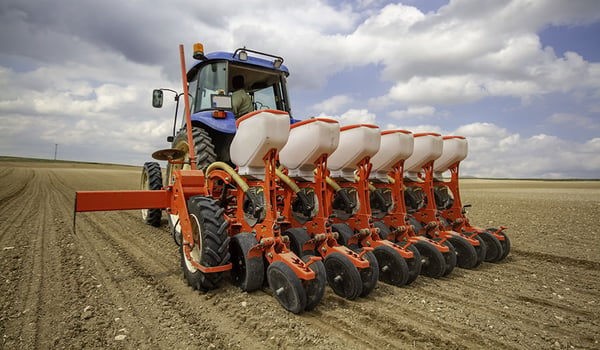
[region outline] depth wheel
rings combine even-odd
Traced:
[[[499,260],[499,261],[503,260],[507,257],[510,252],[511,246],[510,240],[507,234],[502,231],[498,233],[503,236],[505,240],[499,240],[501,244],[502,248],[502,255]],[[498,231],[498,230],[494,228],[489,228],[485,230],[492,233],[494,233]]]
[[[374,255],[376,256],[380,271],[379,275],[380,280],[385,283],[397,286],[402,286],[407,283],[409,275],[409,271],[407,263],[400,253],[391,247],[384,245],[378,245],[373,251]]]
[[[499,261],[502,257],[503,254],[502,245],[497,237],[487,231],[481,231],[477,236],[481,238],[485,243],[486,247],[486,255],[484,261],[493,263]]]
[[[478,261],[478,257],[477,252],[474,247],[470,242],[461,236],[453,235],[448,237],[447,241],[451,243],[454,248],[456,252],[456,265],[462,268],[469,269],[473,268],[477,265]]]
[[[422,258],[419,251],[415,246],[411,244],[405,249],[410,250],[413,254],[413,258],[407,260],[405,259],[408,266],[409,275],[407,280],[406,285],[408,285],[415,281],[421,272],[422,266]]]
[[[290,248],[296,255],[300,257],[307,254],[311,254],[314,252],[308,251],[303,251],[303,246],[306,242],[310,240],[310,237],[305,229],[301,228],[290,228],[285,231],[282,235],[289,237],[290,243]]]
[[[320,302],[324,295],[326,284],[327,283],[325,266],[322,261],[314,261],[309,267],[315,274],[315,278],[311,280],[307,280],[303,282],[304,290],[306,294],[306,303],[305,310],[310,311],[314,309]],[[302,260],[306,263],[311,259],[311,255],[303,255]]]
[[[342,254],[337,252],[334,252],[326,256],[324,264],[326,270],[327,280],[330,286],[336,294],[349,300],[355,300],[362,292],[362,281],[359,272],[350,259]]]
[[[332,227],[332,231],[338,233],[338,238],[337,240],[338,244],[349,247],[349,248],[354,249],[358,248],[358,244],[352,244],[352,246],[349,246],[348,243],[349,239],[354,235],[354,231],[352,230],[348,224],[340,223],[338,224],[333,224]]]
[[[191,260],[203,266],[209,267],[220,266],[225,264],[229,261],[230,255],[227,248],[230,239],[227,235],[228,222],[224,220],[222,208],[218,207],[215,200],[211,198],[202,196],[195,196],[188,199],[187,206],[192,228],[192,236],[193,242],[188,243],[193,245],[191,249],[190,256]],[[212,273],[205,274],[195,267],[187,258],[184,251],[185,244],[181,244],[180,249],[181,263],[187,283],[194,289],[204,291],[215,289],[222,278],[222,272]]]
[[[193,126],[192,132],[197,169],[205,170],[210,164],[216,161],[215,148],[211,138],[206,130]],[[185,161],[189,160],[189,148],[187,135],[187,131],[184,127],[178,133],[172,143],[172,148],[180,150],[184,152],[183,158],[173,159],[179,161]],[[167,218],[170,230],[176,244],[181,245],[181,233],[180,220],[178,215],[167,214]],[[165,185],[171,185],[173,180],[172,175],[175,170],[191,170],[190,164],[175,164],[167,163]]]
[[[156,162],[146,162],[144,164],[141,179],[141,190],[161,190],[163,182],[160,165]],[[141,209],[142,218],[146,224],[151,225],[158,228],[161,224],[162,208],[157,208],[155,209]]]
[[[298,314],[304,310],[307,304],[307,298],[301,281],[291,268],[282,261],[274,261],[267,269],[267,275],[269,286],[272,291],[274,296],[283,308],[293,313]]]
[[[442,244],[448,247],[449,251],[445,253],[442,253],[446,265],[446,269],[443,275],[444,276],[448,276],[453,270],[456,266],[457,262],[457,256],[456,251],[453,245],[447,240],[445,240]]]
[[[371,251],[364,253],[363,257],[369,262],[369,267],[361,269],[359,271],[362,283],[362,292],[360,293],[360,297],[366,297],[372,292],[376,285],[379,278],[379,267],[376,256]],[[362,253],[363,249],[359,248],[354,251],[359,254]]]
[[[410,245],[417,248],[420,254],[422,263],[421,268],[421,274],[428,277],[437,278],[444,276],[446,269],[446,263],[443,254],[432,244],[429,242],[420,240]]]
[[[475,266],[473,267],[479,267],[484,260],[485,262],[485,258],[487,253],[487,246],[484,239],[478,234],[473,237],[479,242],[479,246],[472,246],[474,247],[477,254],[477,262]]]
[[[229,245],[229,249],[231,256],[232,269],[231,270],[231,276],[233,284],[239,286],[243,291],[250,292],[258,289],[262,287],[264,280],[264,265],[262,256],[254,257],[248,260],[248,254],[251,249],[258,244],[258,243],[253,233],[241,233],[233,236]]]

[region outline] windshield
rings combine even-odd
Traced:
[[[227,61],[211,63],[201,68],[194,80],[189,82],[189,88],[190,92],[197,90],[196,96],[192,98],[194,102],[191,102],[192,110],[196,112],[202,110],[211,109],[211,95],[214,94],[224,93],[226,91],[227,75]]]
[[[250,97],[252,101],[253,110],[268,109],[282,110],[291,113],[285,88],[285,76],[281,71],[232,62],[222,61],[210,63],[202,66],[189,82],[190,95],[192,99],[191,105],[194,112],[212,109],[211,102],[211,94],[221,94],[225,93],[230,94],[234,91],[232,81],[234,77],[241,75],[243,78],[244,89]]]

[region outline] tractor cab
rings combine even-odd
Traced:
[[[242,115],[235,116],[233,102],[231,97],[234,91],[233,82],[235,76],[242,76],[244,84],[243,88],[252,101],[252,111],[266,109],[283,111],[290,114],[291,110],[286,88],[286,77],[290,75],[287,67],[283,65],[283,58],[269,54],[244,48],[239,48],[233,52],[215,52],[204,55],[202,45],[194,44],[194,58],[199,61],[187,72],[188,90],[190,100],[191,118],[194,125],[200,125],[209,129],[209,134],[216,132],[228,134],[236,134],[235,120]],[[153,107],[162,107],[162,91],[173,91],[166,89],[156,89],[153,94]],[[179,99],[180,93],[175,99]],[[175,136],[175,127],[173,137]]]
[[[198,130],[195,134],[202,133],[205,144],[210,142],[210,146],[214,151],[214,156],[209,155],[210,161],[219,160],[228,162],[230,158],[229,147],[236,131],[236,121],[241,115],[234,115],[234,108],[232,96],[234,89],[233,78],[239,76],[243,77],[243,88],[248,95],[251,102],[251,108],[246,109],[247,113],[259,110],[277,110],[292,114],[286,88],[286,78],[290,75],[287,67],[283,65],[283,58],[270,54],[245,48],[239,48],[233,52],[217,52],[205,54],[201,44],[195,44],[193,57],[198,61],[186,74],[190,104],[191,119],[193,127]],[[169,89],[155,89],[153,93],[153,106],[158,108],[162,107],[163,91],[175,92],[177,103],[172,134],[167,140],[172,143],[172,147],[185,151],[188,146],[181,144],[187,142],[185,138],[186,132],[184,119],[178,132],[176,128],[179,103],[179,98],[182,94]],[[209,164],[208,160],[199,164],[201,168]]]

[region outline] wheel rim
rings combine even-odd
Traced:
[[[373,251],[377,259],[379,266],[380,274],[380,280],[386,283],[397,286],[405,285],[408,280],[409,275],[408,266],[406,262],[400,253],[391,247],[385,245],[381,245],[376,247]]]
[[[192,261],[188,260],[186,255],[185,260],[186,267],[189,271],[193,273],[199,270],[193,265],[191,261],[195,262],[199,264],[201,263],[202,254],[201,243],[199,237],[201,237],[201,230],[199,222],[195,214],[190,216],[192,226],[192,230],[193,246],[190,252],[190,257]]]
[[[267,270],[267,275],[269,284],[274,296],[285,309],[293,313],[298,313],[304,310],[306,306],[306,295],[300,280],[294,273],[292,269],[284,263],[280,261],[276,261],[271,264]]]
[[[358,297],[362,291],[362,282],[360,274],[356,268],[348,258],[338,253],[330,253],[325,259],[325,265],[327,280],[330,286],[336,294],[350,300],[352,300]]]

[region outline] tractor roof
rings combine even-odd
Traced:
[[[284,72],[285,76],[289,76],[289,71],[287,67],[282,64],[279,68],[275,68],[273,60],[271,60],[255,57],[248,55],[247,60],[240,60],[239,55],[235,55],[230,52],[213,52],[205,55],[206,59],[200,59],[188,72],[188,79],[190,78],[190,74],[198,69],[204,63],[208,61],[217,60],[226,60],[232,62],[238,63],[244,65],[248,65],[257,66],[277,71]]]

